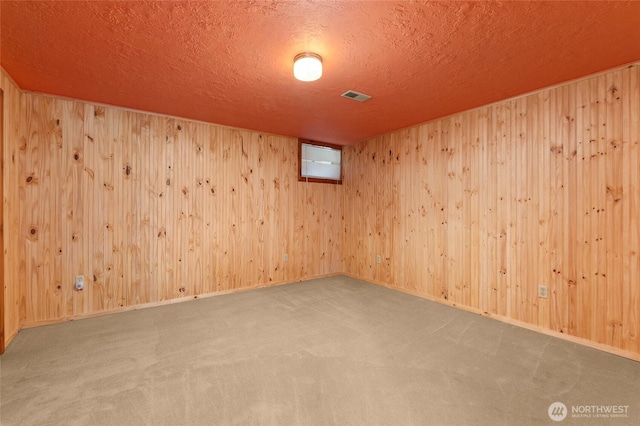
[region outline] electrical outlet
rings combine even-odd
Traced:
[[[545,285],[539,285],[538,288],[538,297],[547,299],[548,297],[548,287]]]
[[[284,262],[288,262],[289,258],[288,254],[284,254],[283,256],[283,260]]]
[[[82,275],[77,275],[75,279],[75,284],[74,286],[77,291],[80,291],[84,289],[84,276]]]
[[[377,264],[381,264],[381,255],[377,255],[376,258],[376,262]]]

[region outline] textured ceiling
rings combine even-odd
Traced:
[[[342,144],[353,143],[367,138],[589,74],[640,60],[640,2],[519,2],[277,1],[196,2],[144,1],[0,1],[0,63],[22,89],[279,134]],[[303,51],[314,51],[324,58],[324,76],[316,82],[302,83],[292,78],[292,57]],[[363,104],[339,96],[350,88],[373,97]]]

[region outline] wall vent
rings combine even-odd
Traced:
[[[371,96],[351,90],[349,90],[344,93],[340,96],[362,102],[366,101],[371,98]]]

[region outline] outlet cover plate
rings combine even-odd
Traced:
[[[77,291],[80,291],[84,289],[84,276],[82,275],[77,275],[75,278],[75,282],[74,286]]]
[[[538,288],[538,297],[547,299],[548,297],[548,287],[545,285],[539,285]]]

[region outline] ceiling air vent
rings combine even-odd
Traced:
[[[351,90],[347,91],[340,96],[362,102],[366,101],[371,98],[371,96]]]

